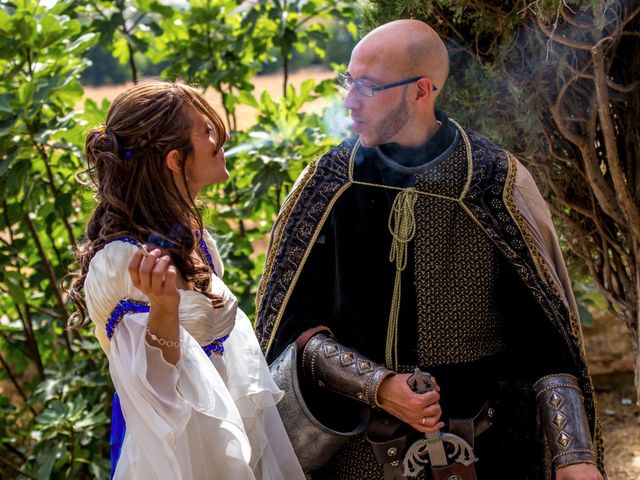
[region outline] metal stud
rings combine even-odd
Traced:
[[[556,410],[563,403],[564,399],[561,395],[556,392],[553,392],[550,397],[549,400],[549,404],[555,408]]]
[[[567,422],[567,420],[566,416],[559,412],[554,416],[552,422],[557,428],[562,429]]]
[[[563,431],[558,435],[557,440],[557,441],[563,448],[567,448],[570,445],[572,441],[572,436],[567,433]]]

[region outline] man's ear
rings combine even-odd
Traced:
[[[416,100],[420,100],[431,95],[434,95],[433,84],[432,80],[428,77],[424,77],[417,81]]]
[[[165,158],[166,164],[169,169],[173,172],[177,173],[181,173],[183,168],[181,162],[180,154],[177,149],[173,149],[168,152]]]

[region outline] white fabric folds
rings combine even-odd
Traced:
[[[126,425],[126,434],[114,479],[249,479],[268,480],[305,478],[275,407],[282,394],[273,381],[248,318],[237,307],[237,301],[221,280],[212,276],[214,291],[225,299],[225,308],[213,309],[210,300],[198,292],[182,291],[179,310],[182,345],[181,358],[175,366],[165,361],[160,350],[146,342],[147,313],[127,313],[115,327],[110,341],[105,328],[112,311],[121,300],[148,301],[132,284],[126,267],[136,247],[127,242],[115,241],[105,246],[92,260],[85,283],[85,292],[89,314],[95,325],[95,334],[108,357],[111,377],[119,396]],[[224,344],[224,356],[207,357],[202,347],[228,334],[229,338]],[[219,255],[211,237],[204,235],[218,272],[222,270]]]

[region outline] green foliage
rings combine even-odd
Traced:
[[[81,166],[81,151],[86,121],[73,107],[82,94],[78,76],[88,63],[84,56],[98,38],[71,14],[78,2],[64,1],[49,7],[40,6],[38,2],[25,1],[14,4],[2,1],[0,11],[0,219],[0,323],[3,378],[13,378],[12,386],[18,396],[29,398],[6,417],[12,421],[2,424],[8,452],[2,456],[11,465],[26,464],[21,469],[38,478],[85,476],[102,468],[94,452],[103,450],[106,417],[101,417],[96,409],[101,407],[95,396],[87,393],[93,389],[106,398],[106,371],[103,367],[92,374],[103,377],[90,385],[75,373],[86,367],[87,360],[77,358],[87,355],[84,347],[65,330],[67,316],[64,295],[59,285],[73,259],[72,249],[86,219],[87,210],[82,201],[90,197],[74,182],[74,175]],[[51,381],[62,382],[67,390],[56,398],[40,395],[41,389]],[[46,365],[55,366],[55,370],[45,370]]]
[[[108,413],[111,401],[110,383],[103,373],[108,369],[105,358],[95,347],[93,352],[101,357],[99,365],[95,365],[86,360],[77,363],[70,369],[46,370],[48,379],[39,384],[32,395],[31,402],[41,404],[42,410],[35,419],[31,436],[35,443],[28,460],[28,470],[40,479],[50,479],[54,473],[62,478],[76,478],[89,475],[95,478],[108,478],[109,465],[108,454],[108,444],[105,440],[109,424]]]
[[[254,308],[253,303],[264,260],[264,246],[257,256],[252,246],[264,241],[288,191],[303,168],[314,158],[335,144],[337,139],[327,135],[325,125],[320,115],[301,112],[302,107],[320,95],[326,96],[335,91],[335,87],[327,81],[317,84],[311,78],[302,83],[299,93],[291,84],[287,88],[286,96],[273,100],[266,91],[257,100],[247,91],[239,95],[239,102],[255,107],[258,111],[257,124],[247,131],[235,134],[226,155],[232,178],[224,187],[207,196],[211,203],[208,210],[210,223],[217,232],[221,254],[226,257],[229,270],[224,279],[241,298],[241,306],[251,318]]]
[[[297,90],[288,83],[287,74],[294,53],[324,57],[337,18],[343,30],[355,34],[352,2],[311,0],[288,2],[259,1],[252,4],[235,0],[196,0],[181,8],[170,8],[155,0],[101,1],[68,0],[41,5],[37,0],[0,1],[0,383],[0,477],[5,478],[106,478],[108,474],[108,429],[112,390],[106,359],[89,329],[69,331],[65,327],[71,308],[62,284],[73,265],[73,252],[94,206],[91,191],[74,179],[83,168],[83,145],[87,130],[104,122],[109,104],[84,100],[79,79],[98,46],[127,67],[133,79],[140,73],[164,69],[162,76],[198,83],[203,89],[214,88],[224,97],[223,114],[234,133],[226,149],[232,178],[227,184],[211,188],[204,196],[203,214],[218,240],[226,269],[225,280],[240,299],[241,307],[252,317],[254,297],[263,263],[266,237],[279,208],[297,175],[312,159],[337,142],[336,129],[315,113],[305,113],[307,104],[320,97],[331,99],[336,90],[332,82],[305,81]],[[251,79],[266,65],[277,63],[285,71],[281,98],[264,93],[256,99]],[[257,109],[257,125],[246,131],[236,131],[235,108],[240,102]],[[331,61],[346,62],[346,56]]]

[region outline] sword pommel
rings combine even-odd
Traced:
[[[407,379],[407,383],[413,392],[421,394],[431,391],[434,389],[432,377],[429,373],[421,371],[420,369],[416,367],[412,375]]]

